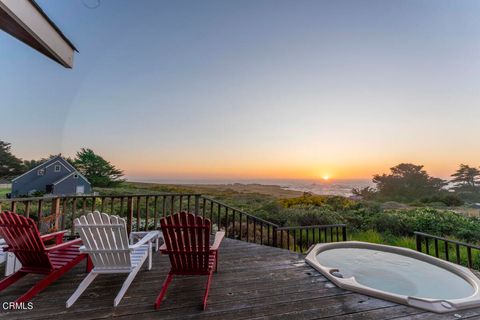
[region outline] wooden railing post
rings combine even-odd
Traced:
[[[133,212],[133,199],[130,195],[127,199],[127,233],[130,234],[132,230]]]
[[[58,231],[59,229],[60,209],[60,198],[54,198],[52,199],[51,210],[51,216],[54,216],[54,225],[55,231]]]
[[[278,227],[274,226],[272,228],[273,233],[272,238],[272,245],[273,247],[277,247],[277,228]]]
[[[75,226],[74,221],[76,217],[77,203],[77,198],[74,198],[72,202],[72,219],[71,232],[71,236],[74,236],[75,234]]]
[[[198,215],[200,210],[199,209],[199,203],[201,195],[195,195],[195,203],[194,214],[197,215]]]
[[[136,217],[137,227],[135,231],[140,231],[141,219],[141,197],[139,196],[137,196],[136,207]]]
[[[415,233],[416,250],[420,252],[422,252],[421,238],[419,234]]]

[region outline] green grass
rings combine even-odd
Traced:
[[[7,193],[8,193],[12,190],[9,188],[0,188],[0,198],[5,198]]]
[[[395,236],[382,234],[374,230],[369,230],[365,231],[361,231],[352,233],[347,235],[349,241],[360,241],[380,244],[384,244],[414,249],[416,245],[414,237],[404,236]]]

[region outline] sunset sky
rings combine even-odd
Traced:
[[[14,153],[24,159],[36,159],[58,153],[73,155],[80,147],[89,147],[125,171],[129,178],[203,179],[216,178],[232,179],[275,178],[319,179],[327,175],[333,178],[369,178],[401,162],[423,163],[431,175],[447,177],[462,163],[480,166],[480,1],[403,0],[395,1],[302,1],[298,0],[186,1],[101,0],[99,8],[89,9],[83,4],[96,5],[96,0],[38,0],[39,4],[80,51],[75,57],[74,70],[65,69],[5,33],[0,32],[0,139],[12,143]]]

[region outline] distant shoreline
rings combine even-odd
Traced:
[[[182,188],[187,188],[195,190],[204,190],[203,192],[211,192],[216,190],[221,191],[226,191],[230,190],[243,193],[256,193],[270,195],[277,197],[295,197],[300,196],[307,192],[319,195],[329,195],[350,196],[352,188],[360,188],[373,185],[369,180],[335,180],[326,182],[311,180],[282,180],[235,181],[223,181],[203,180],[202,182],[184,181],[179,182],[178,180],[172,181],[137,181],[129,180],[128,182],[135,185],[162,186],[174,186]]]

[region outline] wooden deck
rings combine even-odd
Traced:
[[[480,319],[480,308],[440,315],[347,291],[336,287],[313,269],[304,263],[302,255],[280,249],[243,242],[237,240],[225,239],[220,250],[219,272],[214,276],[207,311],[201,311],[201,303],[206,277],[178,277],[174,279],[160,310],[155,311],[153,305],[169,267],[168,257],[155,254],[153,270],[149,271],[141,271],[117,308],[112,308],[113,300],[124,279],[122,275],[100,275],[71,309],[65,309],[65,302],[85,276],[83,263],[65,275],[32,300],[34,306],[34,310],[1,311],[0,318],[8,319],[93,319],[114,317],[118,319],[240,319],[264,318],[275,319],[317,319],[321,318],[348,319]],[[15,285],[2,292],[0,302],[12,301],[31,286],[34,276],[27,276]]]

